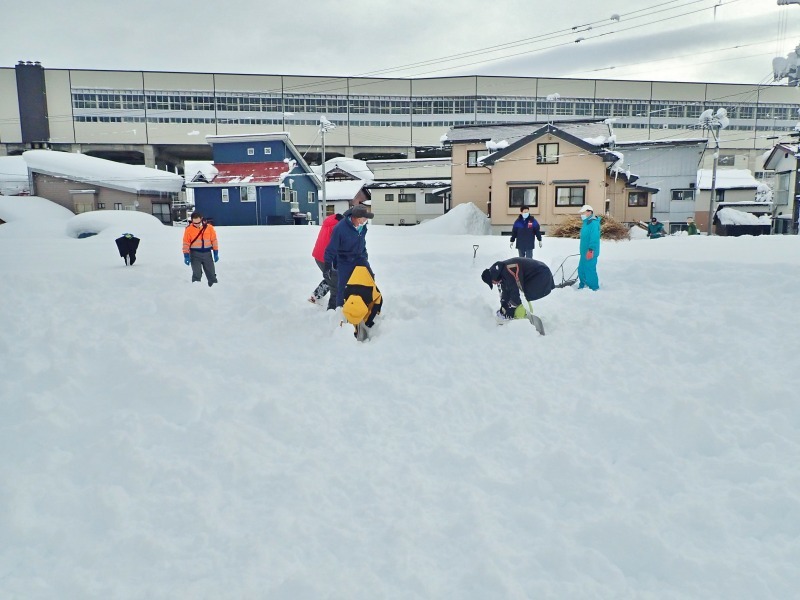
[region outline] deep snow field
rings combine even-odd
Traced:
[[[371,339],[361,344],[329,313],[305,301],[321,278],[310,254],[318,227],[220,227],[219,285],[192,284],[180,250],[182,229],[165,227],[140,213],[72,214],[37,198],[0,197],[0,335],[0,598],[7,599],[581,599],[791,599],[800,591],[800,397],[798,389],[800,238],[793,236],[725,238],[699,236],[603,243],[599,261],[600,291],[560,289],[533,305],[548,330],[543,338],[524,320],[499,328],[492,319],[498,296],[480,281],[481,270],[511,255],[507,237],[484,235],[485,223],[468,204],[417,228],[368,227],[367,247],[385,303]],[[534,257],[554,267],[578,249],[578,241],[546,238]],[[126,268],[113,240],[127,231],[142,238],[136,265]],[[100,234],[77,240],[86,229]]]

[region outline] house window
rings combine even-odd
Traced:
[[[389,193],[385,194],[385,201],[394,201],[394,194],[392,193]]]
[[[307,194],[307,202],[310,203],[314,203],[315,201],[315,195],[313,191],[308,191]]]
[[[673,189],[671,192],[671,199],[674,201],[695,201],[695,190],[691,189]]]
[[[281,190],[281,201],[286,203],[295,202],[297,201],[297,192],[288,187],[282,187]]]
[[[229,202],[229,190],[226,188],[222,188],[221,191],[221,201],[224,202]]]
[[[100,210],[105,209],[105,203],[101,202],[98,202],[97,205],[98,210]]]
[[[559,143],[543,143],[541,144],[537,144],[537,164],[558,164]]]
[[[718,189],[714,191],[716,192],[716,202],[724,202],[725,192],[725,190]]]
[[[790,182],[791,172],[781,172],[783,173],[778,173],[775,181],[774,192],[774,202],[779,205],[789,205],[790,189]]]
[[[240,202],[256,202],[256,186],[240,186]]]
[[[264,154],[266,155],[270,155],[271,153],[271,148],[269,147],[265,147],[264,150]]]
[[[164,224],[171,224],[171,216],[170,205],[166,203],[152,203],[152,214],[157,218]]]
[[[425,204],[443,204],[443,197],[432,193],[425,193]]]
[[[628,192],[628,207],[647,207],[648,203],[647,194],[644,192]]]
[[[416,194],[412,193],[399,193],[398,196],[398,202],[402,202],[411,203],[416,202]]]
[[[91,200],[87,201],[82,200],[74,202],[75,212],[76,214],[80,214],[85,212],[89,212],[95,209],[93,207],[93,203]]]
[[[472,150],[467,152],[467,167],[476,167],[483,166],[478,164],[478,160],[488,155],[489,154],[488,150]]]
[[[123,207],[122,203],[114,203],[114,210],[122,210],[123,208]]]
[[[509,207],[520,207],[525,206],[534,207],[538,206],[538,187],[516,187],[509,189]]]
[[[133,205],[125,205],[124,208],[124,210],[131,211],[135,211],[136,209],[137,208]]]
[[[582,187],[556,187],[556,206],[582,206],[585,202],[585,187],[581,186]]]
[[[247,155],[250,156],[254,156],[255,153],[254,148],[247,148]]]

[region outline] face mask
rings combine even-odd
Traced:
[[[522,217],[525,219],[529,218],[529,213],[522,213]]]
[[[588,216],[584,214],[581,214],[581,220],[584,221],[588,218]]]
[[[363,230],[364,226],[364,224],[361,224],[356,227],[356,228],[359,233]]]

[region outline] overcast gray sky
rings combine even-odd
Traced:
[[[46,68],[182,71],[321,75],[440,76],[476,74],[752,83],[769,81],[773,56],[784,56],[800,44],[800,5],[778,6],[776,0],[517,0],[151,0],[0,0],[0,66],[12,67],[19,60],[39,60]]]

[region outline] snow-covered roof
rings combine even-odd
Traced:
[[[759,184],[748,169],[717,169],[715,187],[717,189],[751,189],[756,190]],[[697,173],[697,188],[703,190],[710,190],[712,182],[712,169],[700,169]]]
[[[653,140],[620,141],[616,141],[616,146],[622,146],[626,147],[637,146],[669,146],[692,145],[706,145],[709,141],[705,138],[688,138],[684,139],[675,139]]]
[[[345,200],[352,200],[364,186],[370,182],[359,180],[341,180],[339,181],[327,181],[325,184],[326,200],[330,201]]]
[[[129,165],[77,153],[71,153],[48,150],[31,150],[23,153],[23,157],[30,170],[48,175],[133,193],[156,192],[161,193],[178,193],[181,189],[185,180],[179,175],[143,166]]]
[[[0,195],[14,195],[30,192],[28,178],[27,164],[22,156],[5,156],[0,158]]]
[[[546,122],[512,123],[499,123],[495,124],[455,126],[448,130],[446,134],[441,137],[444,142],[459,143],[472,143],[504,140],[511,144],[537,131],[550,123]],[[552,125],[568,134],[583,140],[590,139],[608,138],[611,134],[610,126],[601,120],[589,120],[585,121],[553,121]]]
[[[357,159],[346,157],[335,157],[326,161],[326,173],[332,171],[337,168],[361,180],[370,181],[374,180],[374,175],[368,166],[367,162]],[[316,174],[321,175],[322,171],[321,166],[315,166],[311,168]]]
[[[728,207],[722,207],[716,213],[716,217],[722,225],[771,225],[771,219],[769,215],[765,215],[757,216],[751,213]]]
[[[214,165],[213,161],[188,161],[184,161],[184,170],[185,178],[187,183],[193,181],[200,174],[206,181],[210,181],[218,174],[218,170]]]
[[[378,163],[382,164],[385,163],[410,163],[415,162],[419,163],[424,162],[450,162],[452,158],[448,157],[438,157],[434,158],[424,158],[402,159],[372,159],[366,162],[367,164]]]
[[[377,181],[369,184],[367,187],[371,189],[386,188],[435,188],[448,187],[451,183],[450,179],[419,179],[415,180],[404,180],[382,181]]]

